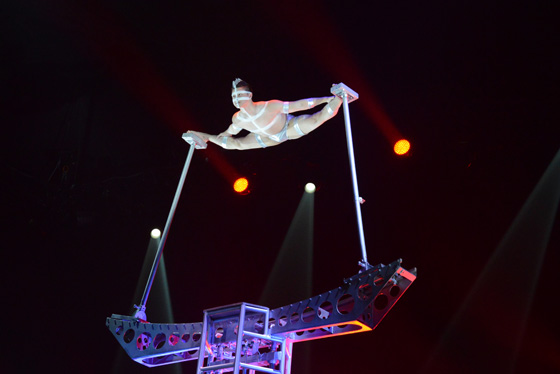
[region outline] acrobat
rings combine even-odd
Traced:
[[[290,102],[284,102],[276,100],[252,102],[253,93],[248,83],[238,78],[232,82],[232,101],[234,106],[239,109],[232,117],[232,123],[227,130],[217,135],[213,135],[196,131],[189,131],[207,142],[209,141],[227,150],[244,150],[269,147],[278,145],[288,140],[294,140],[308,134],[336,115],[342,103],[342,99],[337,96],[304,99]],[[295,116],[292,113],[310,109],[322,104],[326,104],[321,110],[313,114],[306,114]],[[247,130],[249,134],[235,138],[242,130]]]

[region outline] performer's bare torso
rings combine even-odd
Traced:
[[[267,102],[257,102],[238,111],[232,116],[232,123],[238,127],[253,133],[260,133],[261,129],[266,128],[265,133],[272,135],[279,133],[285,126],[287,115],[282,112],[282,102],[276,100],[272,100]],[[249,116],[251,120],[247,120]],[[258,114],[263,111],[261,115]],[[253,117],[258,116],[257,119]],[[267,128],[271,124],[271,126]]]

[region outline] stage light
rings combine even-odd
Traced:
[[[305,186],[305,192],[310,193],[310,194],[315,192],[316,188],[316,186],[312,183],[307,183]]]
[[[394,152],[398,155],[405,155],[410,150],[411,146],[409,141],[405,139],[400,139],[402,140],[397,141],[394,146]]]
[[[249,183],[247,179],[243,177],[241,177],[236,180],[233,185],[234,190],[238,193],[247,193],[248,191],[248,189]]]
[[[161,234],[161,231],[158,229],[156,228],[151,231],[151,236],[153,239],[157,239],[160,238]]]

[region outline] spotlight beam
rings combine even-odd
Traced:
[[[169,86],[164,78],[159,74],[155,65],[146,55],[138,45],[134,37],[127,28],[123,19],[109,7],[99,2],[68,2],[64,1],[59,5],[53,5],[52,10],[54,16],[63,21],[59,27],[77,38],[76,42],[82,45],[106,66],[109,72],[140,102],[167,126],[175,132],[184,131],[185,127],[195,130],[201,127],[190,115],[177,95]],[[228,183],[234,180],[238,173],[219,151],[210,148],[205,152],[211,164]]]
[[[324,71],[352,84],[355,89],[360,92],[364,105],[360,106],[372,122],[392,145],[403,136],[400,131],[385,110],[373,89],[367,84],[363,70],[352,57],[351,51],[346,44],[342,34],[349,31],[339,29],[339,22],[331,18],[325,11],[323,4],[319,1],[297,2],[298,12],[293,12],[290,7],[275,7],[271,9],[268,2],[261,2],[263,8],[263,16],[273,17],[277,24],[284,25],[286,19],[292,19],[291,27],[286,30],[291,33],[293,42],[297,43],[302,41],[301,35],[307,35],[320,29],[323,40],[328,40],[328,48],[322,43],[305,43],[303,50],[308,52],[309,56],[315,59]],[[306,16],[313,13],[313,17]]]
[[[560,202],[560,150],[554,158],[531,193],[481,272],[477,279],[473,279],[473,286],[444,332],[421,372],[438,372],[441,358],[464,352],[471,336],[476,336],[479,341],[477,355],[468,361],[463,369],[473,372],[484,365],[488,371],[514,372],[520,349],[524,336],[534,296]],[[500,350],[491,350],[497,345],[502,345]]]

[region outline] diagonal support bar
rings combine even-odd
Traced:
[[[135,306],[136,310],[135,317],[143,320],[147,320],[145,311],[147,302],[159,263],[161,259],[168,234],[170,228],[186,177],[193,155],[195,149],[204,149],[208,146],[201,138],[192,133],[185,133],[182,137],[190,146],[186,161],[181,175],[175,195],[161,239],[156,254],[140,304]]]
[[[362,256],[362,260],[360,264],[367,270],[371,267],[368,262],[367,257],[361,212],[361,204],[364,200],[359,195],[357,178],[352,137],[350,117],[348,104],[358,99],[359,95],[343,83],[339,83],[331,88],[331,93],[339,97],[343,100],[343,108],[344,114],[347,143],[350,165],[354,195],[354,199],[357,218],[358,229]]]

